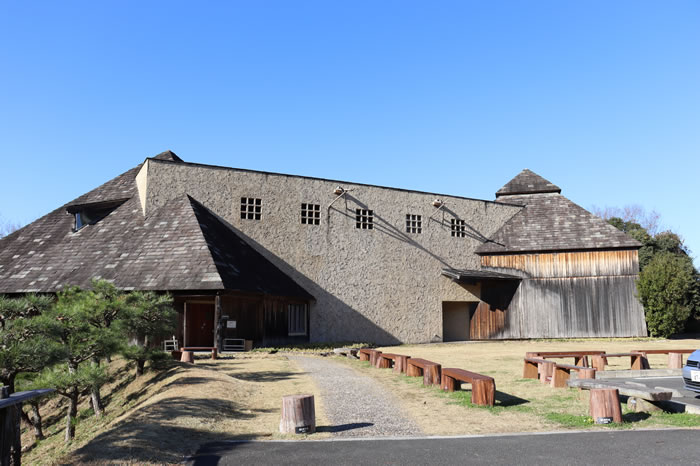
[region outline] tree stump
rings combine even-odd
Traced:
[[[397,355],[394,361],[394,372],[401,373],[405,373],[406,371],[407,361],[410,356],[398,355]]]
[[[683,366],[683,355],[682,353],[678,353],[670,352],[668,355],[668,367],[672,369],[681,369]]]
[[[280,433],[294,433],[299,434],[312,433],[316,431],[315,416],[314,395],[291,395],[282,397],[282,415],[280,423]]]
[[[191,351],[182,351],[182,353],[180,361],[182,362],[194,364],[194,359],[193,352]]]
[[[550,382],[553,375],[554,369],[556,364],[553,362],[546,362],[541,364],[540,381],[542,384],[546,384]]]
[[[425,366],[423,370],[423,386],[438,385],[438,387],[441,383],[441,365],[437,364],[431,364]]]
[[[618,389],[590,389],[590,413],[595,424],[622,423],[621,407],[619,399],[619,394]]]

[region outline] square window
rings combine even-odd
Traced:
[[[464,220],[452,218],[451,221],[451,237],[466,237],[466,225]]]
[[[373,229],[373,211],[366,209],[356,209],[356,228],[361,229]]]
[[[421,234],[422,232],[422,216],[420,215],[406,214],[406,233]]]
[[[261,220],[261,199],[256,198],[242,197],[241,200],[241,219],[256,220]]]
[[[320,225],[320,205],[316,204],[308,203],[301,203],[301,223],[311,225]]]

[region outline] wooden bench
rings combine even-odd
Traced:
[[[395,372],[402,373],[400,372],[405,372],[406,362],[410,356],[396,354],[386,353],[381,353],[377,359],[376,368],[389,368],[393,367]]]
[[[581,367],[589,367],[588,356],[590,355],[572,354],[558,354],[554,355],[545,355],[540,357],[544,359],[554,359],[573,358],[575,363],[573,365]]]
[[[556,363],[551,377],[551,387],[556,388],[567,388],[567,382],[570,378],[570,373],[572,370],[577,372],[580,379],[595,379],[596,369],[588,367]]]
[[[641,359],[643,356],[643,354],[638,352],[631,352],[629,353],[609,353],[594,355],[592,359],[592,364],[596,371],[604,371],[605,367],[608,363],[607,359],[613,357],[630,357],[630,368],[633,369],[641,364]]]
[[[451,392],[461,388],[460,382],[470,383],[472,387],[472,403],[477,405],[486,406],[494,406],[495,396],[495,382],[493,378],[488,376],[483,375],[456,368],[443,368],[441,378],[441,389]]]
[[[217,359],[218,352],[216,347],[196,347],[190,346],[188,347],[183,347],[179,349],[182,351],[189,351],[193,352],[202,351],[211,351],[211,359]]]
[[[371,366],[376,366],[378,356],[382,354],[382,351],[367,348],[363,348],[358,351],[359,356],[361,361],[369,361]]]
[[[592,356],[601,354],[605,354],[605,351],[599,350],[588,350],[576,351],[572,350],[570,351],[561,351],[539,352],[527,352],[526,357],[547,359],[563,357],[574,357],[574,365],[581,366],[588,366],[588,356]]]
[[[416,377],[423,376],[423,385],[441,385],[441,365],[437,363],[423,359],[417,358],[408,358],[407,362],[406,373],[407,376],[412,376]]]
[[[633,369],[649,369],[650,367],[648,362],[647,355],[652,354],[668,354],[668,367],[674,369],[683,368],[683,354],[690,354],[696,350],[690,349],[653,349],[651,350],[633,350],[633,352],[643,354],[639,359],[638,365],[641,367],[633,367]]]
[[[539,378],[542,383],[545,383],[549,380],[553,373],[556,363],[553,361],[540,358],[530,357],[525,357],[524,361],[523,378],[530,378],[535,379]]]

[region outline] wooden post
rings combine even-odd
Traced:
[[[214,323],[214,350],[212,355],[212,359],[216,359],[217,352],[220,348],[221,322],[221,296],[217,293],[215,297]]]
[[[683,353],[681,353],[669,352],[668,357],[668,367],[671,369],[681,369],[683,366]]]
[[[188,334],[187,329],[188,331],[187,322],[187,312],[188,304],[185,300],[183,307],[184,307],[183,316],[183,345],[181,346],[187,347],[188,343]]]
[[[282,398],[282,415],[280,423],[280,433],[294,433],[299,434],[312,433],[316,431],[315,416],[314,395],[289,395]]]
[[[541,368],[540,375],[540,383],[544,384],[548,383],[548,379],[552,377],[556,363],[548,361],[540,364]]]
[[[192,351],[182,351],[182,353],[180,361],[182,362],[194,364],[194,360],[193,353]]]
[[[598,371],[605,371],[606,359],[603,355],[594,355],[592,359],[592,364],[594,368]]]
[[[618,389],[590,389],[590,413],[595,424],[622,423],[621,408],[619,398],[619,393]]]
[[[405,373],[406,371],[407,361],[410,356],[401,355],[397,355],[394,361],[394,372],[401,373]]]
[[[441,382],[441,364],[431,364],[425,366],[423,372],[423,386],[437,385],[439,386]]]

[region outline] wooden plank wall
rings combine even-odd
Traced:
[[[635,280],[638,274],[638,258],[636,249],[608,251],[527,254],[488,256],[482,256],[482,265],[490,270],[512,273],[514,269],[529,274],[530,278],[523,279],[508,306],[501,329],[492,334],[474,338],[491,338],[495,339],[518,338],[614,337],[646,336],[646,326],[643,309],[636,296]],[[490,322],[484,328],[496,329],[500,316],[491,309]]]

